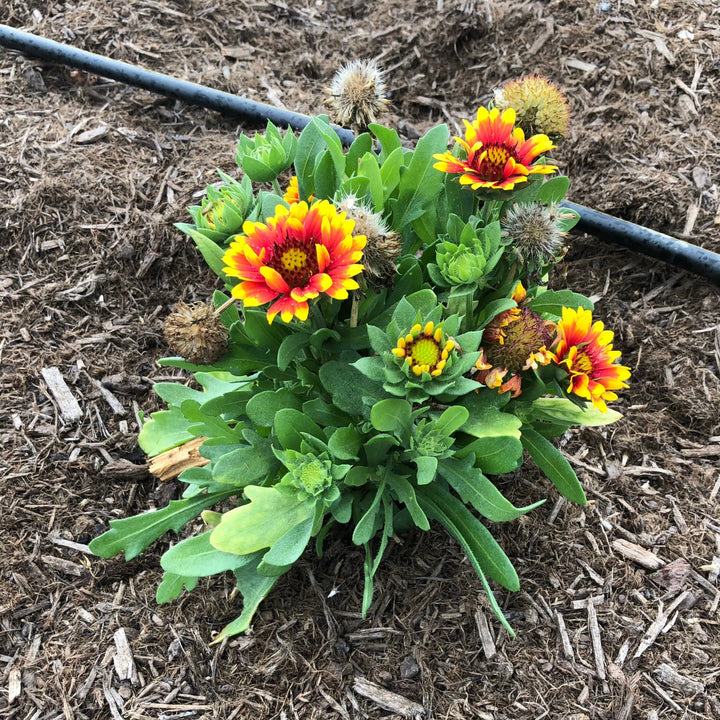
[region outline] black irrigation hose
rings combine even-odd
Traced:
[[[279,126],[301,130],[312,120],[308,116],[245,99],[232,94],[211,89],[201,85],[177,79],[53,41],[0,24],[0,45],[19,51],[28,56],[81,69],[94,74],[147,90],[194,105],[214,110],[222,115],[264,122],[268,120]],[[350,145],[354,138],[353,133],[345,128],[333,127],[344,144]]]
[[[0,24],[0,45],[19,51],[28,56],[70,66],[192,104],[214,110],[224,115],[258,121],[271,120],[275,125],[301,130],[311,121],[309,117],[263,104],[140,68],[14,29]],[[720,284],[720,255],[650,229],[565,201],[563,205],[579,213],[581,219],[576,228],[580,230],[702,276]],[[353,133],[345,128],[333,127],[345,145],[351,144],[354,138]]]

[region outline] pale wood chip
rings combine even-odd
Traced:
[[[596,670],[598,677],[602,680],[606,680],[607,676],[600,631],[594,604],[590,602],[587,606],[588,626],[591,637]]]
[[[625,557],[649,569],[656,570],[663,566],[664,562],[657,555],[634,543],[623,539],[617,539],[612,542],[612,548]]]
[[[76,563],[70,561],[63,558],[47,555],[41,555],[41,561],[53,569],[64,573],[78,577],[83,576],[87,572],[85,567]]]
[[[674,690],[678,691],[684,695],[690,696],[705,692],[705,687],[701,682],[693,680],[679,673],[667,663],[661,663],[655,671],[655,674],[660,682]]]
[[[79,404],[66,383],[62,375],[57,367],[41,368],[41,374],[50,392],[58,406],[62,419],[68,422],[74,422],[82,418],[83,412]]]
[[[116,674],[120,680],[129,680],[133,685],[137,685],[138,681],[138,677],[133,654],[124,628],[119,628],[114,634],[114,639],[116,651],[113,657],[113,662]]]
[[[85,131],[77,135],[74,139],[75,143],[80,144],[88,144],[96,142],[104,138],[109,134],[109,128],[105,125],[101,125],[93,129]]]
[[[487,659],[490,659],[496,655],[496,649],[493,637],[485,614],[478,608],[476,611],[475,616],[476,623],[485,655]]]
[[[564,618],[560,612],[556,610],[556,618],[558,629],[561,639],[564,654],[567,659],[574,662],[574,652],[567,631]]]
[[[20,695],[22,691],[21,673],[18,668],[12,668],[9,673],[8,684],[8,704],[12,704]]]
[[[152,458],[149,469],[151,473],[155,475],[163,482],[173,479],[186,469],[193,467],[203,467],[211,461],[199,455],[199,448],[208,437],[197,437],[180,446],[164,452]]]
[[[399,694],[389,691],[384,688],[361,677],[356,677],[353,686],[353,690],[358,694],[370,700],[385,709],[398,714],[404,717],[414,718],[425,714],[425,710],[423,706],[415,702],[411,701]]]

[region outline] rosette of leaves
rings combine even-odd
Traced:
[[[272,122],[268,121],[265,134],[256,133],[254,139],[242,134],[239,140],[236,156],[236,163],[253,182],[275,182],[279,176],[293,164],[297,148],[298,141],[292,130],[287,130],[284,137]]]
[[[438,303],[436,295],[429,289],[416,292],[398,302],[385,329],[372,325],[367,328],[370,345],[378,355],[359,359],[354,364],[366,377],[381,383],[384,390],[391,395],[405,398],[411,402],[422,403],[432,397],[439,402],[451,402],[460,396],[479,389],[481,385],[466,376],[473,367],[480,355],[478,349],[483,332],[471,331],[453,337],[460,326],[460,316],[452,315],[443,319],[444,307]],[[417,374],[408,356],[400,357],[392,352],[416,327],[426,328],[429,324],[441,331],[441,340],[429,339],[437,342],[438,355],[451,339],[452,347],[442,368],[434,373],[423,370],[421,374]]]
[[[448,218],[446,237],[438,242],[435,252],[436,262],[428,264],[428,273],[432,281],[441,287],[447,287],[474,284],[481,288],[488,284],[488,277],[503,256],[504,249],[499,222],[495,221],[484,227],[479,227],[480,219],[473,215],[466,223],[459,216],[451,213]]]

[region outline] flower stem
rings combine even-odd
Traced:
[[[273,189],[278,196],[282,197],[283,195],[282,191],[279,185],[277,178],[276,178],[272,180]]]

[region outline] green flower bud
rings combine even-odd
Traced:
[[[471,246],[459,245],[446,241],[441,244],[437,251],[436,258],[440,272],[445,280],[452,285],[460,285],[475,282],[483,277],[486,265],[486,260],[479,244]]]
[[[276,453],[283,464],[288,468],[289,472],[283,479],[282,484],[294,487],[310,496],[314,497],[323,493],[332,486],[333,481],[332,470],[332,462],[328,458],[327,453],[323,453],[318,457],[311,454],[306,454],[289,449],[283,452]]]
[[[293,163],[297,146],[297,139],[292,131],[288,130],[283,138],[272,122],[268,121],[265,135],[256,133],[254,140],[244,135],[240,138],[236,155],[236,163],[253,182],[272,182]]]

